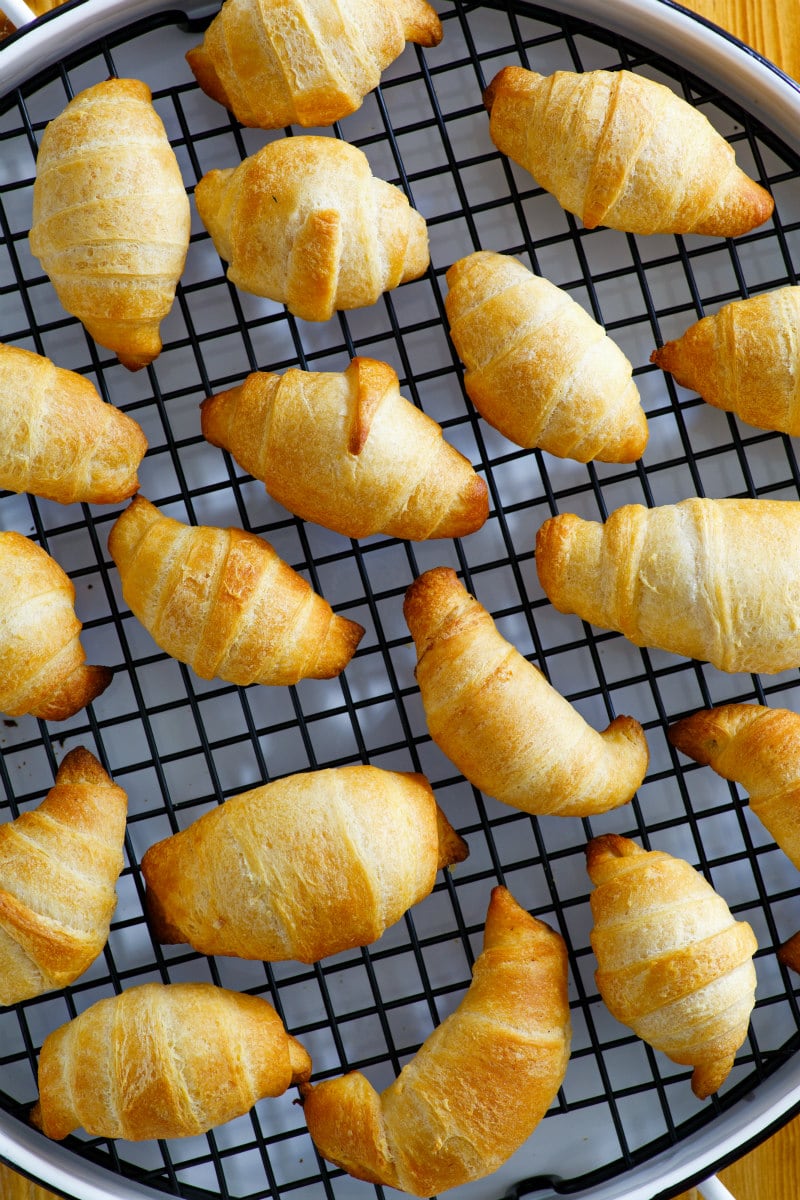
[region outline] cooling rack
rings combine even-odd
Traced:
[[[36,538],[74,579],[88,660],[113,666],[114,682],[92,707],[59,725],[23,718],[0,725],[1,820],[38,804],[66,750],[81,743],[95,752],[130,797],[125,866],[108,947],[73,987],[0,1012],[0,1153],[55,1190],[78,1197],[147,1196],[369,1200],[383,1190],[358,1183],[318,1158],[291,1093],[201,1138],[136,1144],[75,1135],[56,1146],[28,1128],[38,1050],[46,1033],[101,997],[148,980],[204,979],[268,997],[313,1057],[316,1079],[359,1068],[383,1088],[461,998],[480,944],[489,891],[503,881],[523,905],[564,933],[570,950],[573,1053],[563,1088],[534,1137],[493,1177],[448,1194],[468,1200],[568,1196],[597,1200],[645,1200],[674,1194],[800,1104],[798,982],[778,964],[774,949],[800,925],[797,874],[753,818],[738,788],[679,758],[665,739],[668,723],[703,706],[740,699],[797,708],[798,671],[768,678],[732,675],[664,653],[642,650],[553,610],[538,587],[533,552],[536,529],[554,511],[601,518],[624,502],[665,503],[690,495],[800,497],[800,473],[792,439],[748,428],[676,386],[648,363],[652,348],[727,301],[795,281],[800,244],[800,163],[771,120],[757,121],[751,72],[717,67],[702,79],[679,64],[697,32],[676,6],[646,0],[662,55],[626,37],[624,3],[615,8],[616,32],[551,7],[442,0],[443,43],[432,51],[408,47],[361,109],[328,132],[362,147],[375,173],[402,186],[429,223],[432,263],[426,276],[383,297],[376,305],[315,326],[293,319],[281,306],[236,291],[196,215],[185,273],[154,364],[131,376],[63,311],[27,245],[36,148],[44,127],[73,94],[112,73],[149,82],[190,192],[206,169],[232,165],[278,134],[243,129],[197,88],[183,57],[203,24],[180,13],[151,13],[26,76],[0,103],[0,337],[90,376],[102,394],[141,423],[150,445],[140,473],[142,493],[171,515],[197,523],[240,525],[267,538],[341,613],[365,625],[366,635],[342,677],[285,688],[238,688],[201,679],[160,652],[126,608],[105,540],[119,509],[0,496],[0,524]],[[447,816],[470,844],[470,856],[374,946],[309,965],[240,963],[153,943],[143,915],[140,859],[147,847],[233,794],[287,773],[354,762],[426,773]],[[256,369],[340,370],[357,354],[385,359],[397,369],[404,393],[434,418],[490,485],[491,515],[483,529],[462,540],[411,544],[380,536],[355,542],[294,518],[200,435],[199,402]],[[588,232],[491,145],[480,90],[508,62],[549,70],[625,67],[666,83],[702,110],[735,146],[739,162],[776,196],[775,219],[735,243],[696,237],[638,238],[603,229]],[[401,608],[404,591],[420,571],[453,565],[509,637],[597,728],[624,712],[643,722],[651,752],[650,770],[633,804],[591,820],[528,817],[479,794],[459,776],[429,738],[413,674],[414,656]],[[695,863],[758,937],[758,992],[750,1034],[721,1093],[703,1104],[690,1093],[689,1072],[653,1052],[610,1017],[595,990],[584,846],[590,835],[617,831]],[[572,463],[515,447],[483,422],[466,399],[443,315],[444,271],[476,247],[516,254],[583,304],[632,359],[652,434],[642,462],[630,466]],[[741,52],[704,29],[710,64]],[[73,4],[38,23],[54,31],[81,9]],[[0,51],[0,92],[5,64],[24,32]]]

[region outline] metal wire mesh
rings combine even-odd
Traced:
[[[76,53],[11,96],[0,111],[0,336],[90,376],[105,397],[140,421],[150,445],[140,473],[143,494],[170,514],[195,523],[240,525],[265,537],[342,613],[366,626],[364,641],[342,677],[275,689],[206,683],[159,651],[126,608],[105,539],[118,510],[2,494],[0,524],[35,537],[67,569],[75,584],[89,661],[114,667],[114,685],[89,709],[57,727],[29,718],[3,722],[0,762],[5,820],[40,802],[66,749],[87,744],[130,795],[126,858],[110,940],[104,954],[73,987],[0,1012],[0,1100],[12,1120],[25,1121],[36,1092],[36,1057],[44,1035],[100,997],[147,980],[205,979],[267,996],[313,1057],[316,1079],[359,1068],[384,1087],[463,994],[480,941],[489,890],[497,881],[565,935],[570,949],[574,1051],[565,1084],[533,1142],[474,1196],[577,1191],[618,1175],[709,1125],[786,1061],[799,1045],[795,983],[777,963],[774,948],[800,924],[796,874],[752,816],[737,788],[679,760],[665,738],[668,723],[702,706],[740,699],[794,707],[798,672],[775,677],[730,676],[658,651],[645,651],[554,611],[539,589],[532,556],[536,528],[554,511],[601,517],[625,502],[664,503],[694,494],[799,497],[800,475],[791,439],[748,428],[676,387],[648,362],[651,348],[730,299],[794,282],[800,232],[798,161],[734,104],[668,62],[594,27],[527,4],[483,5],[442,2],[445,38],[437,50],[407,49],[365,105],[333,131],[365,150],[375,174],[401,185],[429,223],[433,266],[423,279],[318,327],[293,319],[283,307],[236,291],[196,217],[186,269],[156,362],[132,376],[63,312],[27,245],[36,148],[44,127],[74,93],[112,73],[148,80],[190,190],[208,168],[232,165],[275,135],[241,128],[198,90],[182,56],[199,36],[171,18],[157,18]],[[375,945],[315,964],[253,964],[154,944],[144,920],[139,862],[146,847],[235,793],[290,772],[360,761],[427,774],[448,817],[470,844],[470,857]],[[199,433],[198,401],[258,369],[343,369],[355,353],[385,359],[398,369],[403,392],[430,414],[488,481],[492,513],[484,529],[461,541],[412,544],[377,536],[357,543],[292,517]],[[636,238],[604,229],[587,232],[490,143],[480,89],[509,61],[547,70],[624,66],[673,85],[735,143],[738,159],[777,198],[774,222],[734,243],[705,238]],[[592,820],[534,819],[496,803],[468,786],[429,738],[413,675],[414,657],[402,615],[403,592],[421,570],[451,564],[494,615],[500,628],[598,728],[623,711],[643,721],[652,754],[649,772],[634,804]],[[757,934],[759,986],[751,1033],[721,1094],[702,1105],[689,1092],[688,1072],[653,1052],[609,1016],[594,987],[584,846],[588,837],[611,829],[686,858],[701,869]],[[573,463],[518,449],[481,421],[464,395],[443,312],[444,270],[476,247],[514,253],[581,301],[631,358],[650,422],[651,441],[642,462],[629,466]],[[366,1197],[382,1191],[350,1179],[318,1158],[290,1094],[198,1139],[132,1144],[74,1135],[67,1142],[75,1154],[171,1195]]]

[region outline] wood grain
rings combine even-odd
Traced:
[[[797,0],[682,0],[684,5],[732,33],[775,63],[795,79],[800,79],[800,5]]]

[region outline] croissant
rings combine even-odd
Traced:
[[[478,529],[488,517],[488,489],[466,458],[443,439],[440,426],[400,395],[398,376],[389,364],[356,357],[344,373],[320,373],[291,369],[282,375],[253,372],[241,386],[204,400],[201,410],[203,434],[209,441],[230,451],[244,469],[264,482],[269,494],[297,515],[355,539],[377,533],[417,540],[434,537],[459,537]]]
[[[88,378],[55,366],[49,359],[13,346],[0,344],[0,487],[15,492],[27,492],[65,504],[80,502],[108,504],[128,499],[138,488],[137,470],[148,446],[139,424],[109,404],[103,402]]]
[[[162,123],[151,102],[150,89],[140,80],[111,78],[79,93],[45,129],[39,150],[33,193],[33,225],[29,236],[31,250],[50,279],[64,308],[79,319],[97,343],[114,351],[125,367],[135,371],[151,362],[161,350],[160,323],[170,311],[187,252],[190,228],[189,205],[178,164]]]
[[[774,291],[724,305],[717,313],[703,318],[691,326],[676,340],[670,341],[651,354],[651,361],[672,375],[680,385],[696,392],[709,404],[737,415],[747,424],[796,436],[800,434],[800,383],[797,372],[797,344],[800,337],[800,286],[787,286]]]
[[[596,982],[601,996],[613,1016],[677,1064],[693,1066],[692,1091],[703,1100],[718,1090],[731,1070],[736,1052],[746,1038],[757,978],[752,960],[757,944],[749,923],[734,920],[726,903],[689,863],[660,851],[644,851],[631,840],[612,833],[594,838],[587,847],[587,868],[594,887],[590,900],[595,925],[590,939],[598,964]]]
[[[333,137],[301,136],[285,138],[268,144],[234,168],[207,172],[196,187],[195,198],[199,215],[221,257],[229,263],[228,278],[240,289],[285,304],[291,313],[307,321],[326,321],[335,311],[373,305],[383,292],[422,275],[429,265],[427,229],[423,217],[410,206],[402,190],[373,176],[364,152]]]
[[[291,1084],[309,1077],[312,1064],[303,1046],[288,1034],[273,1007],[264,999],[204,983],[161,984],[152,981],[99,1001],[47,1036],[39,1055],[39,1098],[30,1120],[49,1137],[59,1141],[81,1125],[92,1136],[137,1140],[194,1136],[247,1112],[260,1098],[281,1096]]]
[[[466,368],[464,382],[467,393],[483,417],[509,439],[526,448],[539,447],[555,455],[584,462],[596,458],[603,461],[630,462],[640,457],[648,440],[647,422],[628,360],[600,326],[566,292],[528,270],[520,261],[507,255],[481,251],[457,261],[446,274],[449,290],[445,303],[453,343]]]
[[[572,705],[549,684],[541,672],[501,636],[490,614],[467,592],[452,569],[439,566],[421,575],[406,592],[404,613],[417,649],[416,677],[432,739],[474,786],[506,804],[536,815],[583,816],[600,813],[628,802],[644,778],[648,762],[647,744],[640,724],[628,716],[618,716],[601,735],[591,728]]]
[[[12,717],[28,714],[47,720],[64,720],[94,700],[110,684],[112,673],[108,667],[85,665],[85,652],[79,640],[81,624],[74,611],[75,590],[71,580],[51,556],[29,539],[13,531],[0,531],[0,710]]]
[[[522,909],[504,887],[493,888],[486,920],[483,950],[474,965],[472,983],[457,1009],[435,1029],[395,1081],[380,1096],[359,1072],[301,1088],[309,1132],[321,1154],[360,1180],[391,1186],[421,1197],[483,1177],[497,1169],[531,1134],[556,1096],[567,1069],[571,1036],[567,989],[567,955],[562,937]]]
[[[149,847],[142,860],[151,926],[161,942],[188,942],[201,953],[273,961],[292,959],[310,963],[343,950],[372,943],[412,905],[431,893],[438,868],[466,859],[468,849],[438,808],[428,781],[422,776],[357,765],[288,776],[225,801],[180,832]]]
[[[166,654],[191,666],[202,679],[220,678],[235,684],[293,684],[304,678],[330,678],[340,673],[350,660],[364,631],[360,625],[334,614],[329,604],[296,572],[280,558],[267,541],[241,530],[186,525],[165,515],[139,495],[114,523],[109,536],[109,551],[118,568],[125,602]]]
[[[123,843],[128,799],[89,751],[78,746],[62,760],[54,784],[37,809],[25,811],[15,819],[0,826],[0,1005],[10,1005],[70,984],[86,970],[102,950],[108,938],[110,923],[116,902],[115,885],[123,866]]]
[[[560,612],[574,613],[593,624],[621,632],[636,645],[653,647],[708,662],[723,671],[774,673],[800,665],[800,625],[797,620],[797,593],[800,586],[800,502],[758,499],[693,499],[650,509],[637,505],[622,506],[602,524],[565,514],[548,519],[540,528],[536,541],[536,569],[545,594]]]
[[[305,126],[327,126],[360,108],[364,97],[378,85],[382,71],[401,54],[407,40],[428,47],[439,44],[443,31],[438,16],[425,0],[339,0],[338,4],[316,0],[228,0],[208,27],[202,44],[185,55],[203,91],[231,110],[243,125],[271,129],[294,124]]]
[[[736,237],[765,222],[775,206],[771,195],[738,167],[732,146],[716,131],[704,115],[665,86],[628,71],[556,72],[548,78],[513,65],[500,70],[484,93],[484,103],[490,114],[490,135],[497,148],[531,173],[538,183],[590,229],[600,225],[637,234],[670,233]]]

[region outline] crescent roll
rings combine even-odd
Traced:
[[[195,1136],[245,1113],[260,1099],[282,1095],[290,1085],[309,1077],[312,1064],[303,1046],[288,1034],[273,1007],[264,999],[203,983],[151,983],[135,986],[118,995],[98,1001],[46,1037],[39,1056],[39,1098],[30,1120],[49,1137],[59,1141],[81,1126],[92,1136],[133,1140]]]
[[[544,591],[558,611],[576,614],[595,625],[621,632],[636,645],[653,647],[708,662],[723,671],[776,673],[800,665],[800,623],[796,617],[800,600],[800,502],[759,499],[693,499],[649,509],[639,505],[626,505],[612,513],[604,524],[565,514],[548,519],[540,528],[536,541],[536,568]]]
[[[569,1057],[571,1033],[567,989],[567,953],[562,937],[521,908],[505,888],[493,889],[485,926],[483,950],[474,964],[472,983],[457,1009],[438,1026],[392,1084],[380,1095],[358,1071],[301,1088],[308,1129],[321,1155],[359,1179],[388,1186],[422,1197],[487,1176],[501,1166],[534,1130],[553,1101],[564,1078]]]
[[[188,248],[190,229],[189,204],[179,167],[162,123],[151,102],[151,90],[140,80],[110,78],[79,93],[45,129],[38,153],[33,194],[33,224],[29,237],[31,250],[50,279],[64,308],[79,319],[97,343],[115,352],[123,365],[134,371],[150,363],[161,352],[160,323],[171,309]]]
[[[467,592],[452,569],[440,566],[421,575],[406,592],[404,613],[417,649],[416,674],[431,738],[474,786],[502,802],[535,815],[583,816],[601,813],[630,801],[645,775],[648,762],[647,744],[640,724],[628,716],[618,716],[603,733],[597,733],[547,681],[541,672],[501,636],[490,614]]]
[[[354,539],[378,533],[414,540],[437,537],[459,537],[478,529],[488,517],[488,489],[466,458],[443,439],[440,426],[401,395],[397,374],[388,364],[365,358],[355,358],[343,373],[288,370],[284,375],[254,372],[239,387],[206,399],[201,406],[202,432],[209,441],[230,451],[240,465],[266,485],[268,493],[293,513]]]
[[[234,168],[207,172],[194,191],[198,212],[221,258],[229,263],[228,278],[240,289],[284,304],[292,314],[308,321],[326,321],[337,311],[373,305],[383,292],[422,275],[430,264],[426,223],[399,188],[373,176],[363,151],[336,138],[306,135],[272,141]]]
[[[701,112],[664,85],[625,70],[576,73],[561,70],[548,77],[511,65],[496,74],[483,96],[490,115],[490,134],[497,148],[531,173],[539,185],[554,196],[562,207],[580,218],[588,230],[599,225],[637,234],[669,233],[737,237],[765,222],[774,210],[773,197],[736,165],[734,150]]]

